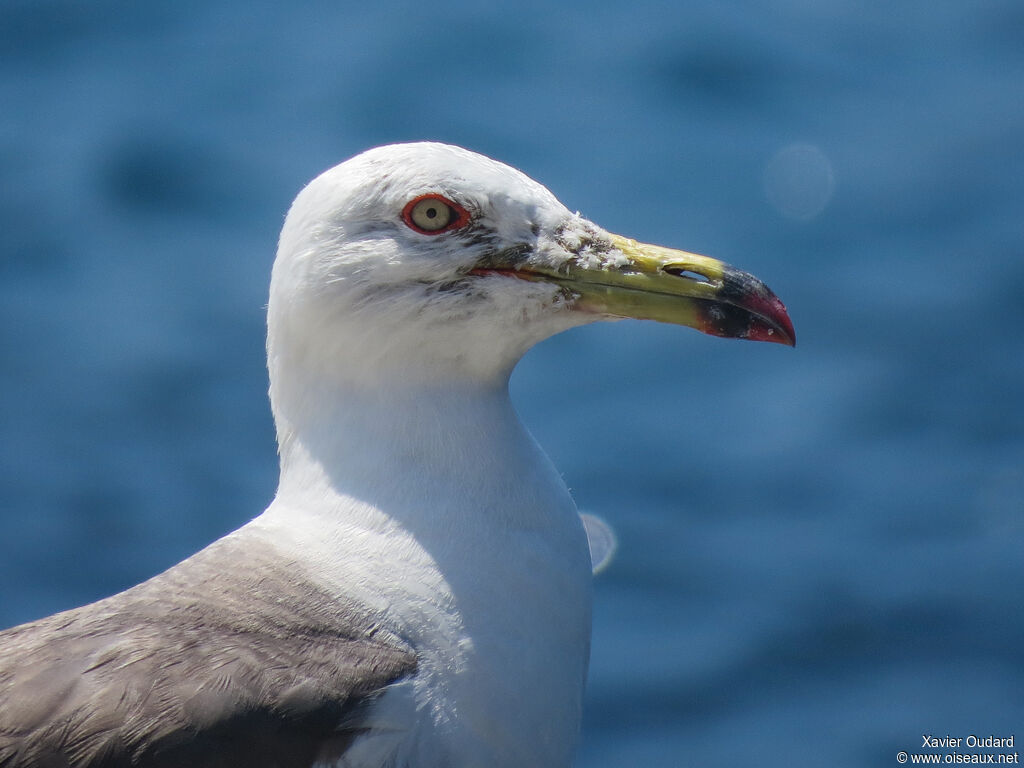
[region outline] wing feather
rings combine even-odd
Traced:
[[[282,561],[270,543],[233,534],[148,582],[106,600],[0,632],[0,767],[5,768],[160,768],[166,766],[308,768],[325,747],[337,754],[359,730],[359,714],[390,683],[415,671],[415,653],[398,639],[380,630],[365,607],[322,594],[303,574],[299,564]]]

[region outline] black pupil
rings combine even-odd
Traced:
[[[426,214],[427,218],[432,219],[436,218],[438,214],[437,209],[433,207],[426,209]]]

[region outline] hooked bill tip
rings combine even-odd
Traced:
[[[702,325],[700,329],[705,333],[716,336],[777,343],[795,347],[795,330],[785,307],[779,299],[769,291],[764,295],[748,294],[727,304],[706,302],[702,309]]]

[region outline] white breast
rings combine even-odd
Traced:
[[[396,684],[375,704],[370,723],[374,730],[356,741],[340,764],[348,766],[569,766],[578,735],[582,695],[589,653],[591,590],[590,554],[582,524],[561,478],[518,422],[503,394],[475,404],[460,396],[441,435],[424,442],[413,417],[398,406],[373,421],[374,443],[350,440],[365,411],[336,426],[347,436],[326,465],[322,443],[311,449],[297,440],[285,460],[280,494],[267,512],[250,525],[267,529],[282,548],[304,563],[322,587],[366,606],[386,629],[416,649],[419,668],[412,679]],[[402,436],[402,446],[386,445],[390,422]]]

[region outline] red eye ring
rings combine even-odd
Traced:
[[[435,235],[461,228],[469,224],[471,217],[469,212],[460,205],[437,193],[428,193],[417,197],[409,201],[402,210],[402,218],[409,227],[420,234]],[[427,223],[428,219],[423,218],[424,209],[431,220],[438,214],[432,207],[422,205],[434,200],[447,208],[447,219],[439,220],[440,227],[432,228],[420,225]]]

